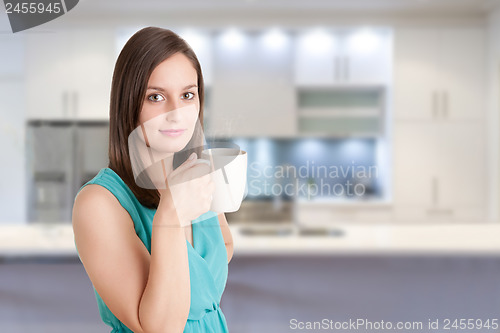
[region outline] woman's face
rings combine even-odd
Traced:
[[[158,152],[173,153],[180,151],[187,145],[193,134],[197,122],[200,109],[197,82],[197,72],[188,58],[183,53],[176,53],[159,64],[153,71],[149,79],[142,109],[140,113],[138,126],[143,124],[150,147]]]

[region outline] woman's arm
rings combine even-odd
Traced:
[[[153,233],[151,239],[151,255],[135,233],[133,221],[128,213],[108,190],[99,185],[91,184],[82,189],[75,200],[73,211],[73,225],[75,240],[80,258],[89,277],[97,292],[114,315],[135,333],[162,332],[182,332],[187,320],[190,304],[190,285],[186,242],[184,229],[176,226],[160,226],[177,220],[169,207],[156,212],[153,223]]]
[[[183,332],[187,320],[190,308],[190,284],[189,265],[185,232],[178,218],[173,202],[169,200],[161,200],[153,220],[151,242],[151,259],[148,280],[140,303],[139,314],[142,325],[149,332]]]
[[[228,264],[232,258],[234,250],[233,238],[224,213],[219,213],[218,216],[222,234],[223,236],[227,252],[228,258]]]

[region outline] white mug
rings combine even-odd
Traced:
[[[211,170],[216,170],[211,172],[212,178],[215,184],[215,188],[210,210],[217,213],[228,212],[234,212],[239,209],[242,201],[247,194],[247,152],[236,148],[211,148],[202,151],[201,156],[202,159],[210,161],[211,165]]]

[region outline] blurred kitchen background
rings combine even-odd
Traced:
[[[243,1],[84,1],[60,18],[32,29],[12,35],[6,15],[0,14],[0,143],[3,179],[0,184],[0,332],[25,332],[29,329],[45,332],[109,332],[100,320],[90,282],[74,250],[71,220],[73,202],[78,189],[107,165],[110,85],[115,61],[127,38],[144,26],[158,26],[174,30],[192,46],[201,62],[206,88],[205,135],[218,140],[236,143],[248,153],[248,193],[239,211],[226,214],[236,244],[222,305],[231,332],[289,332],[291,318],[306,321],[323,319],[420,320],[443,318],[497,318],[500,310],[499,138],[500,116],[500,0],[385,0]]]

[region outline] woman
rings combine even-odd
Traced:
[[[137,185],[133,172],[129,153],[128,138],[134,129],[162,118],[164,129],[181,128],[185,130],[181,135],[173,136],[157,131],[158,139],[171,149],[170,157],[193,142],[196,124],[203,124],[204,87],[201,68],[196,56],[187,43],[172,31],[149,26],[135,33],[125,45],[116,62],[111,89],[110,116],[109,165],[83,186],[76,197],[73,210],[73,227],[78,254],[92,283],[102,320],[116,332],[228,332],[227,323],[220,307],[220,301],[227,279],[227,266],[233,255],[232,237],[224,215],[209,211],[214,185],[208,174],[196,177],[206,165],[196,163],[200,151],[195,149],[194,159],[186,159],[176,168],[171,157],[161,161],[165,187],[147,188]]]

